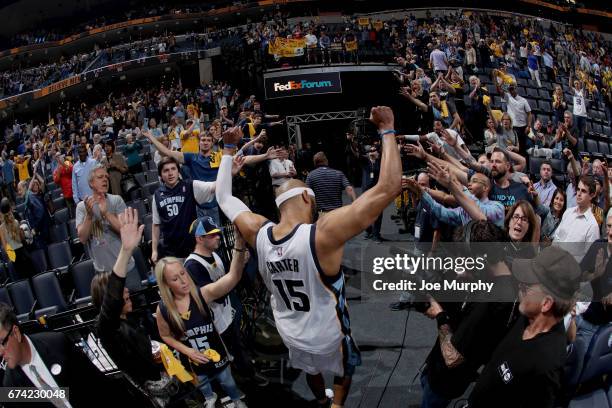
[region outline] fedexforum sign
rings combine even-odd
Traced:
[[[327,72],[325,73],[301,74],[265,78],[265,90],[267,99],[296,96],[332,93],[342,93],[341,81],[339,72]]]

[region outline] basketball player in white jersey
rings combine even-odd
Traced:
[[[395,138],[393,111],[387,107],[376,107],[371,110],[370,120],[377,126],[383,145],[379,182],[351,204],[332,211],[313,223],[316,206],[314,194],[301,180],[289,180],[277,189],[276,203],[280,211],[280,222],[276,226],[260,215],[252,213],[244,203],[232,196],[231,164],[236,144],[242,136],[239,129],[232,128],[224,133],[224,150],[217,180],[216,196],[221,209],[236,226],[250,246],[257,249],[259,270],[271,294],[271,302],[277,328],[289,350],[291,365],[306,372],[308,385],[321,405],[329,404],[322,375],[323,371],[335,374],[333,407],[341,407],[346,399],[355,367],[361,364],[359,352],[351,336],[350,323],[344,291],[344,278],[340,268],[345,243],[368,227],[400,192],[402,171],[400,157]]]

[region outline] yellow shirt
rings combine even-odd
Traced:
[[[30,159],[24,159],[22,163],[15,163],[16,168],[17,167],[18,171],[19,181],[29,180],[30,176],[28,166]]]
[[[199,140],[198,136],[192,133],[190,134],[186,131],[181,132],[181,137],[182,145],[181,152],[186,153],[199,153]]]

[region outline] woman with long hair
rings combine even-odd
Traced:
[[[532,258],[536,256],[534,245],[529,245],[539,243],[540,239],[540,222],[533,209],[530,203],[524,200],[518,200],[507,212],[504,225],[510,239],[510,244],[507,248],[508,255],[518,258]]]
[[[543,242],[551,242],[553,235],[561,220],[567,206],[566,193],[561,189],[557,189],[554,193],[549,207],[546,207],[547,211],[544,217],[541,228],[540,239]]]
[[[183,266],[183,262],[177,258],[167,257],[160,260],[156,265],[155,272],[160,292],[161,300],[156,312],[157,323],[160,336],[167,345],[179,351],[181,361],[186,369],[197,375],[200,389],[206,399],[206,407],[213,407],[217,397],[210,385],[213,380],[217,380],[234,403],[235,408],[246,408],[246,404],[240,400],[241,394],[231,374],[229,354],[213,323],[213,317],[208,304],[228,294],[240,280],[244,268],[248,259],[245,241],[237,234],[229,272],[219,280],[199,288],[194,283],[189,274]]]
[[[15,253],[15,259],[13,263],[16,276],[11,276],[12,281],[29,276],[26,274],[31,274],[34,268],[29,255],[23,244],[24,240],[24,233],[21,229],[18,222],[15,218],[8,198],[4,197],[0,202],[0,242],[5,251],[8,243]]]

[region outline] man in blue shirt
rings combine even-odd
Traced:
[[[16,196],[15,191],[15,183],[14,162],[10,158],[6,157],[6,153],[2,153],[2,158],[0,162],[2,170],[2,193],[10,199],[12,203],[15,203]]]
[[[87,146],[80,144],[77,151],[78,151],[79,161],[76,162],[73,167],[72,188],[75,205],[87,197],[92,195],[92,191],[89,182],[89,175],[92,169],[97,164],[96,160],[88,156]]]
[[[489,200],[488,195],[491,187],[489,179],[484,175],[480,173],[474,174],[470,180],[468,190],[455,179],[451,179],[447,170],[443,170],[435,163],[430,163],[431,172],[432,176],[443,186],[448,189],[461,207],[453,208],[447,208],[435,201],[427,191],[424,191],[422,195],[423,206],[430,211],[441,222],[452,226],[467,225],[472,219],[479,220],[486,220],[491,222],[500,227],[503,227],[505,212],[503,205],[500,202]]]

